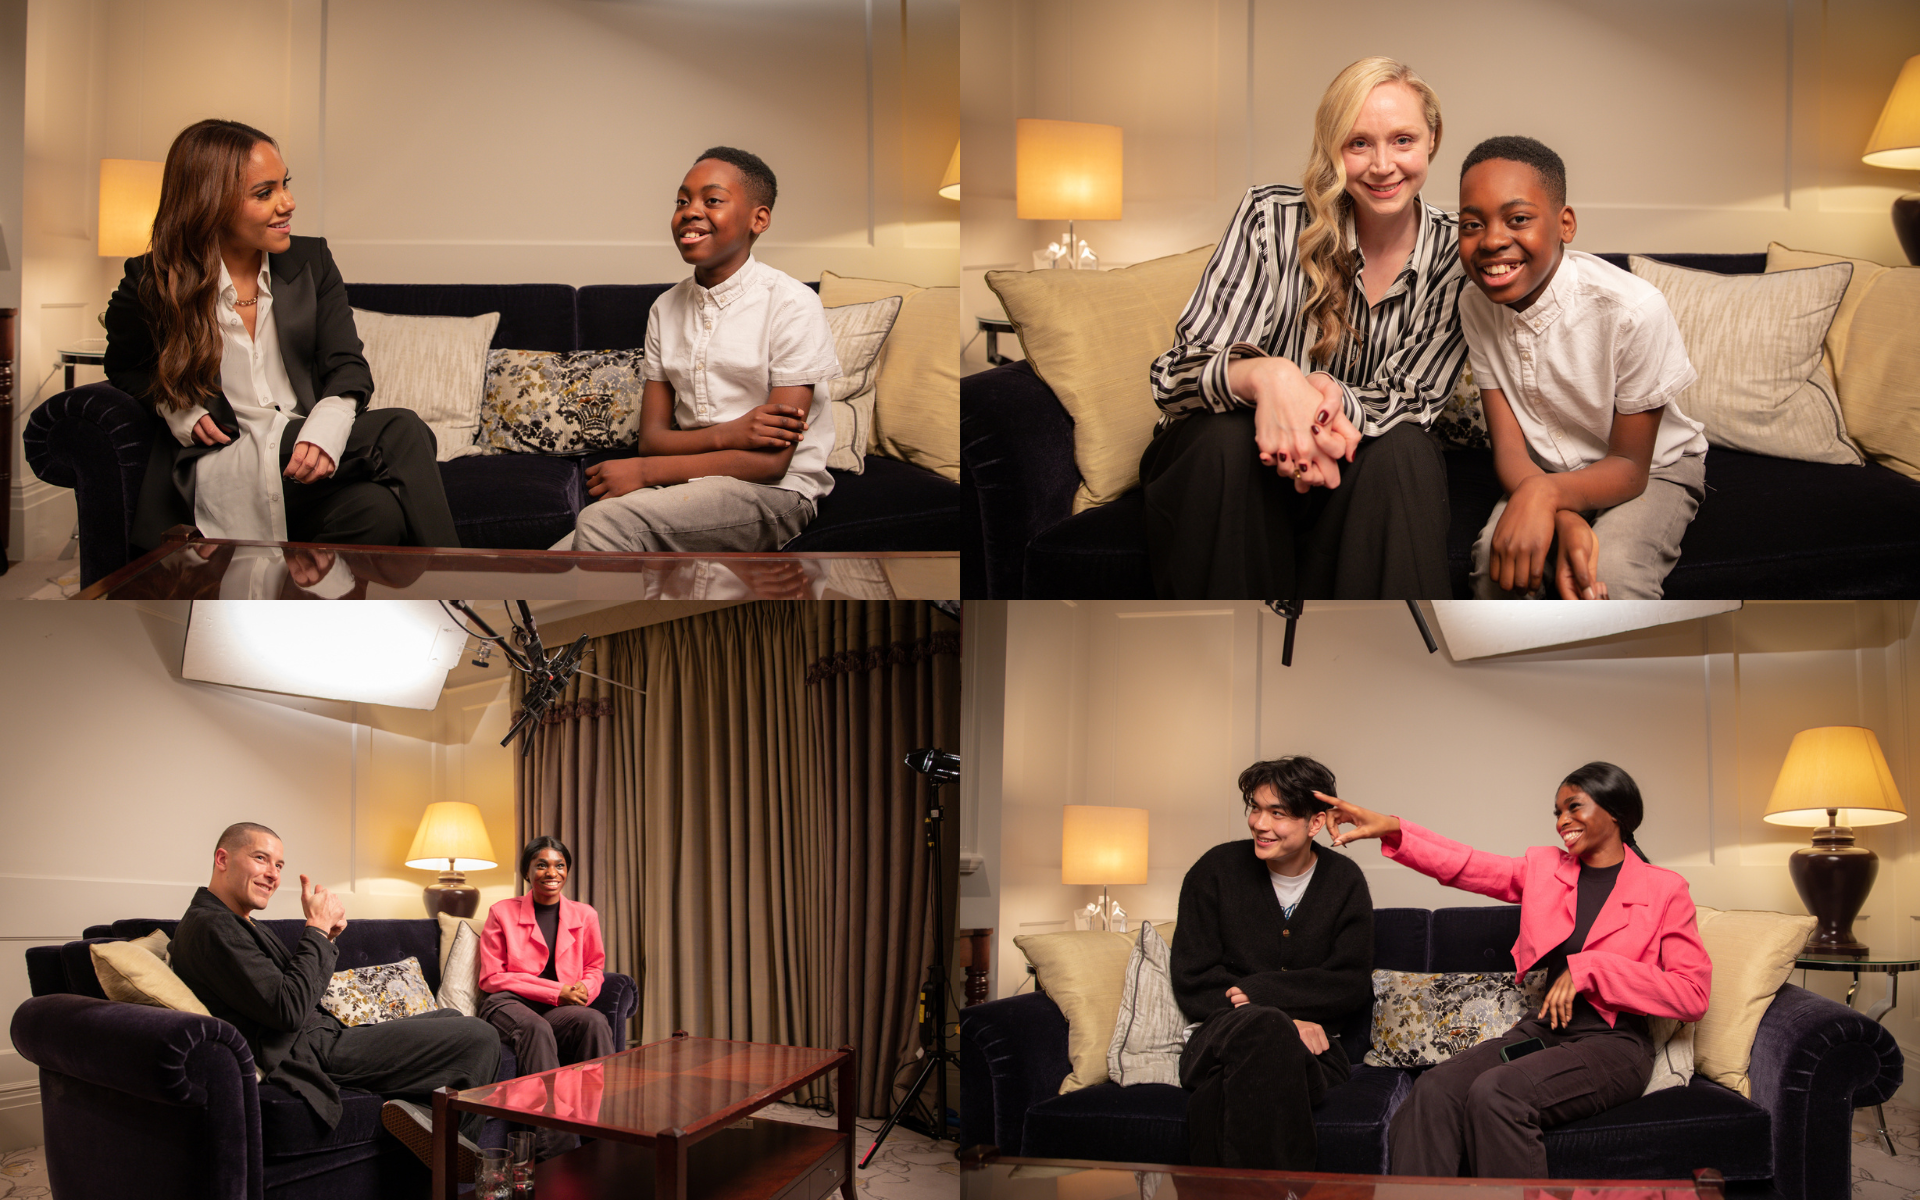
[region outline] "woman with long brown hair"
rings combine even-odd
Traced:
[[[204,120],[179,133],[168,153],[149,253],[131,259],[108,307],[105,367],[110,383],[154,407],[161,418],[134,517],[133,543],[151,549],[171,525],[191,524],[208,537],[249,540],[453,546],[459,545],[435,460],[434,435],[409,409],[367,410],[373,386],[341,278],[323,239],[292,236],[291,178],[272,137],[236,121]]]
[[[1467,354],[1456,307],[1465,276],[1457,256],[1457,219],[1425,203],[1419,194],[1442,134],[1437,95],[1413,70],[1390,58],[1372,56],[1345,67],[1321,97],[1303,186],[1267,185],[1248,190],[1176,327],[1175,345],[1152,364],[1152,385],[1163,416],[1141,463],[1155,588],[1163,597],[1300,598],[1336,596],[1420,598],[1448,595],[1446,474],[1441,448],[1426,428],[1444,405]]]

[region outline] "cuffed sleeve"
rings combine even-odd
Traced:
[[[196,444],[192,432],[201,417],[209,415],[207,409],[200,405],[195,405],[190,408],[182,411],[163,407],[158,410],[176,440],[183,446],[190,446]]]
[[[339,396],[328,396],[315,403],[300,430],[297,441],[311,443],[327,454],[337,469],[359,407],[353,399]]]
[[[1251,189],[1242,200],[1175,327],[1174,346],[1157,358],[1150,369],[1154,400],[1165,415],[1199,411],[1223,412],[1252,405],[1235,396],[1227,384],[1228,367],[1237,358],[1267,356],[1263,348],[1279,318],[1274,272],[1270,263],[1273,233],[1259,189]]]

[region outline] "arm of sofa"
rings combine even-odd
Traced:
[[[244,1039],[232,1025],[208,1016],[65,994],[30,998],[17,1007],[9,1030],[16,1050],[40,1068],[41,1100],[50,1186],[60,1196],[120,1194],[160,1197],[215,1197],[219,1200],[258,1200],[263,1188],[261,1129],[253,1059]]]
[[[1025,550],[1032,537],[1071,515],[1072,499],[1080,479],[1074,456],[1074,424],[1049,387],[1023,361],[967,376],[961,380],[961,477],[963,518],[977,526],[968,532],[968,548],[978,547],[985,568],[986,598],[1012,598],[1021,595]]]
[[[996,1145],[1002,1155],[1020,1155],[1027,1109],[1055,1094],[1072,1067],[1067,1052],[1068,1023],[1056,1004],[1043,993],[1028,993],[964,1008],[960,1011],[961,1047],[961,1146]]]
[[[1782,985],[1758,1027],[1750,1061],[1751,1099],[1771,1113],[1775,1192],[1789,1200],[1845,1200],[1852,1195],[1851,1130],[1854,1109],[1886,1101],[1901,1085],[1905,1060],[1893,1035],[1863,1013],[1794,985]]]
[[[56,394],[29,415],[23,435],[26,461],[40,480],[74,490],[78,516],[82,586],[87,586],[126,564],[134,556],[130,538],[134,512],[153,446],[157,420],[144,404],[109,384],[99,382]]]
[[[604,1015],[611,1026],[615,1050],[626,1048],[628,1040],[627,1024],[637,1009],[638,999],[636,981],[629,975],[613,972],[604,972],[599,994],[590,1006]]]

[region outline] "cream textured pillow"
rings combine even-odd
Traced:
[[[456,1010],[466,1016],[476,1016],[478,1003],[479,938],[469,923],[456,920],[455,937],[442,957],[440,970],[441,986],[434,998],[436,1007]]]
[[[406,408],[413,410],[436,435],[438,462],[485,452],[476,444],[480,407],[485,388],[488,349],[499,321],[498,312],[469,317],[407,316],[352,309],[353,317],[375,385],[369,409]]]
[[[334,972],[320,1003],[323,1009],[347,1026],[381,1023],[433,1011],[436,1005],[417,958],[411,957],[397,962]]]
[[[1173,346],[1174,326],[1191,297],[1214,247],[1206,247],[1112,271],[991,271],[985,276],[1015,328],[1028,364],[1053,391],[1074,422],[1074,453],[1081,480],[1073,501],[1074,513],[1111,501],[1138,485],[1138,465],[1160,414],[1152,398],[1149,374],[1153,360]]]
[[[1072,1068],[1058,1089],[1062,1094],[1107,1080],[1107,1056],[1118,1016],[1127,966],[1139,932],[1076,931],[1016,936],[1014,942],[1035,969],[1038,987],[1055,1002],[1069,1022],[1068,1051]]]
[[[1852,263],[1854,272],[1826,341],[1849,434],[1877,461],[1911,478],[1920,479],[1920,267],[1888,267],[1871,261],[1788,249],[1775,243],[1768,246],[1768,272],[1841,261]]]
[[[1695,906],[1700,935],[1713,965],[1709,1007],[1694,1032],[1694,1071],[1749,1097],[1751,1093],[1748,1070],[1757,1027],[1780,986],[1787,981],[1795,960],[1816,923],[1814,917],[1755,911],[1724,911]]]
[[[1179,1062],[1184,1046],[1184,1031],[1190,1023],[1179,1006],[1171,985],[1169,944],[1173,923],[1165,924],[1166,936],[1150,923],[1142,922],[1127,963],[1116,1020],[1107,1052],[1107,1075],[1123,1087],[1144,1083],[1179,1084]]]
[[[875,393],[873,444],[878,453],[924,467],[956,483],[959,477],[959,287],[918,287],[911,284],[843,277],[823,270],[820,288],[821,301],[828,309],[895,296],[903,297],[902,307],[882,351]]]
[[[108,998],[117,1001],[160,1007],[203,1015],[211,1015],[187,985],[173,973],[165,958],[170,941],[165,933],[157,930],[141,939],[93,944],[89,949],[97,977]]]
[[[1695,1023],[1683,1023],[1670,1018],[1649,1018],[1649,1029],[1655,1053],[1652,1071],[1643,1095],[1677,1086],[1686,1086],[1695,1071]]]
[[[1711,444],[1759,454],[1833,464],[1861,465],[1865,456],[1849,436],[1831,376],[1823,362],[1823,344],[1845,291],[1852,269],[1843,263],[1773,274],[1726,275],[1674,266],[1630,255],[1631,270],[1664,293],[1699,379],[1675,400],[1682,412],[1704,424]]]
[[[447,964],[454,946],[459,928],[466,925],[477,938],[484,932],[484,919],[456,917],[445,913],[437,913],[436,917],[439,931],[438,964],[441,980],[445,982]]]
[[[871,443],[879,359],[902,306],[903,298],[891,296],[864,303],[825,308],[842,374],[838,379],[815,385],[816,398],[830,402],[835,434],[834,446],[826,464],[830,468],[862,473],[865,455]]]

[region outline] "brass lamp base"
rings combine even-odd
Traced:
[[[1852,926],[1877,876],[1878,858],[1873,851],[1855,845],[1852,828],[1837,825],[1815,830],[1812,846],[1796,850],[1789,860],[1789,873],[1805,906],[1818,922],[1805,944],[1803,954],[1842,957],[1865,957],[1869,951],[1853,934]]]
[[[466,883],[464,873],[450,870],[440,874],[436,883],[427,886],[422,892],[428,916],[435,917],[441,914],[468,919],[477,913],[480,889]]]

